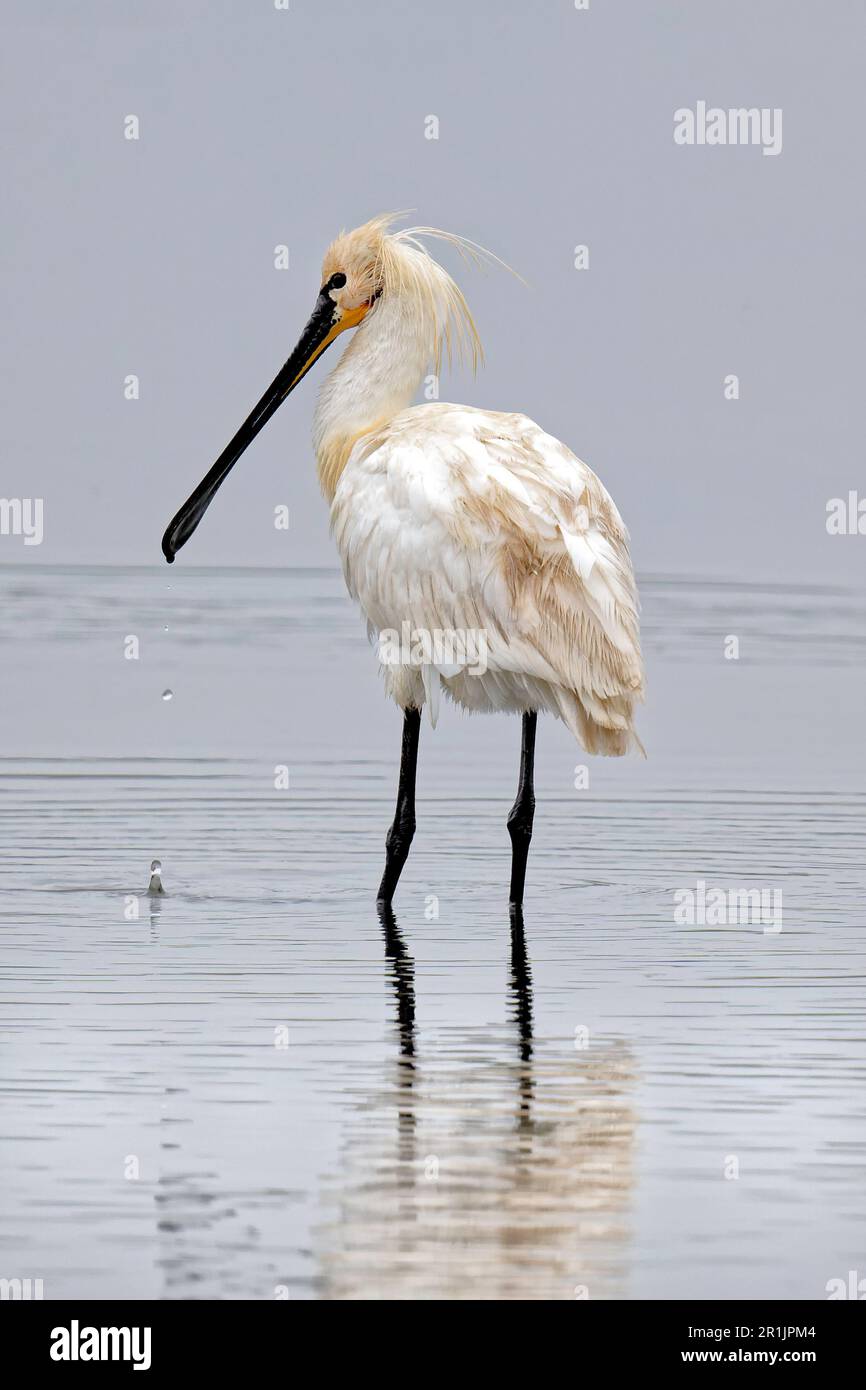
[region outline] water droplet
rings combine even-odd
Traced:
[[[165,626],[164,624],[164,631],[167,632],[169,631],[167,623]]]
[[[170,689],[166,689],[162,694],[162,701],[170,701],[173,697],[173,691]]]
[[[165,890],[162,883],[161,876],[161,863],[158,859],[154,859],[151,863],[150,877],[147,891],[149,896],[156,896],[165,895]]]

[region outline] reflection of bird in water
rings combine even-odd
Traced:
[[[522,1126],[530,1124],[532,1092],[533,1022],[531,973],[525,938],[523,912],[521,906],[513,905],[510,910],[511,928],[511,968],[512,1014],[517,1028],[520,1064],[520,1122]]]
[[[326,1194],[336,1209],[335,1219],[319,1232],[323,1293],[332,1298],[573,1298],[577,1288],[587,1288],[590,1297],[614,1296],[621,1291],[627,1248],[635,1122],[630,1097],[634,1077],[629,1055],[624,1046],[598,1044],[585,1050],[541,1048],[534,1036],[532,984],[522,913],[512,912],[509,994],[516,1043],[503,1052],[492,1029],[480,1044],[478,1030],[438,1029],[435,1048],[416,1032],[414,966],[392,913],[380,913],[397,1004],[398,1062],[379,1091],[370,1096],[347,1129],[335,1192]]]
[[[149,902],[150,941],[156,944],[159,940],[159,917],[162,911],[163,905],[159,897],[153,896]]]
[[[399,1037],[398,1088],[399,1126],[401,1141],[401,1161],[412,1160],[415,1123],[415,1114],[412,1102],[412,1091],[415,1075],[415,1012],[414,961],[409,953],[390,906],[379,904],[379,917],[384,932],[386,958],[390,960],[397,1007],[397,1022]]]
[[[397,1014],[401,1056],[408,1060],[411,1070],[415,1047],[415,1013],[414,962],[408,951],[403,937],[399,930],[392,909],[382,903],[379,907],[379,915],[385,938],[386,957],[391,961],[397,1005]]]

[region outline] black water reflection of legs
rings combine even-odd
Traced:
[[[414,960],[409,952],[390,905],[379,902],[377,910],[385,941],[385,955],[391,969],[391,981],[395,996],[399,1047],[397,1091],[401,1157],[404,1163],[412,1161],[416,1120],[414,1088],[416,1072],[416,1029],[415,972]]]
[[[534,1086],[533,1075],[533,1008],[531,966],[527,950],[523,912],[520,906],[512,905],[510,912],[511,951],[510,960],[510,978],[509,983],[511,1015],[516,1027],[519,1061],[519,1106],[518,1117],[521,1128],[529,1128],[531,1124],[531,1110]]]

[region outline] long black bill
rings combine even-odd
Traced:
[[[195,530],[219,488],[245,450],[283,401],[337,334],[340,313],[324,287],[319,295],[313,312],[294,350],[270,386],[201,482],[172,519],[162,538],[162,549],[167,561],[172,563],[178,550],[186,543]]]

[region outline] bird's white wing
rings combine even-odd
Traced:
[[[562,444],[525,417],[441,404],[405,410],[381,430],[358,441],[334,497],[332,520],[348,583],[375,629],[398,628],[406,620],[417,628],[485,631],[488,668],[548,682],[577,696],[589,717],[607,728],[631,728],[631,703],[643,693],[643,669],[639,644],[637,596],[624,524],[612,500],[594,473]]]

